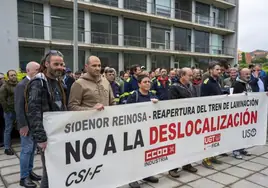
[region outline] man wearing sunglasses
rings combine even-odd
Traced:
[[[47,138],[46,133],[43,126],[43,113],[51,111],[66,111],[66,99],[62,83],[60,79],[63,73],[64,66],[64,62],[62,53],[58,51],[50,50],[41,61],[40,71],[28,84],[25,91],[25,101],[26,115],[29,127],[30,132],[36,142],[41,150],[41,158],[43,165],[43,176],[41,182],[41,188],[48,188],[48,178],[45,163],[45,159],[44,152],[47,146]]]

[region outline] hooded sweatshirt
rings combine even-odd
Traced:
[[[94,106],[98,103],[102,104],[105,106],[115,105],[116,104],[114,98],[113,92],[109,82],[107,80],[100,76],[97,80],[93,77],[87,73],[82,76],[75,82],[73,84],[70,92],[68,108],[72,111],[81,111],[92,110]]]

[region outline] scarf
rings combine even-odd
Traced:
[[[237,77],[236,81],[243,83],[246,85],[246,92],[252,92],[252,89],[248,82],[245,81],[240,79],[241,78]]]
[[[168,77],[163,78],[163,77],[160,76],[157,78],[160,83],[165,87],[166,87],[166,84],[169,79]]]
[[[202,81],[201,79],[197,80],[192,80],[192,84],[195,85],[199,85],[203,82]]]

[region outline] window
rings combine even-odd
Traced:
[[[146,22],[136,20],[128,19],[124,19],[124,42],[125,46],[131,46],[146,47]],[[133,27],[134,26],[136,27]]]
[[[138,64],[142,66],[146,66],[146,55],[142,54],[135,54],[128,53],[124,54],[124,65],[125,69],[129,68],[133,65]]]
[[[114,68],[118,73],[118,53],[108,52],[102,52],[92,51],[92,53],[91,54],[96,56],[100,58],[101,62],[101,66],[104,67],[110,67]]]
[[[153,49],[170,49],[170,28],[168,27],[163,26],[154,24],[152,24],[152,28],[151,30],[152,34],[151,41],[151,45]]]
[[[118,7],[118,0],[91,0],[91,2],[102,4],[112,6]]]
[[[194,58],[195,63],[195,67],[204,70],[202,71],[207,71],[209,63],[209,58]]]
[[[171,16],[171,1],[169,0],[152,0],[153,3],[152,12],[154,14],[162,16],[169,17]]]
[[[197,2],[196,3],[196,19],[195,19],[197,23],[205,25],[210,25],[210,7],[209,5]]]
[[[178,19],[189,21],[192,21],[192,1],[190,0],[175,0],[175,18]]]
[[[212,12],[213,14],[213,21],[212,26],[223,28],[225,28],[225,10],[223,9],[218,8],[214,7],[213,8]]]
[[[44,48],[30,47],[19,46],[19,56],[20,66],[21,70],[25,71],[26,69],[26,65],[31,61],[35,61],[39,63],[40,63],[40,61],[43,57],[45,53],[45,49]]]
[[[118,45],[118,19],[117,17],[99,14],[92,13],[91,16],[91,39],[92,43],[103,44],[109,44]]]
[[[51,6],[51,19],[52,35],[52,39],[71,40],[73,40],[73,10],[71,9],[64,8]],[[80,41],[84,41],[84,12],[82,11],[78,11],[78,40]]]
[[[58,50],[62,53],[64,57],[64,61],[67,68],[69,68],[73,71],[76,71],[74,70],[73,69],[73,50],[71,49],[56,49]],[[78,67],[80,71],[83,67],[84,69],[85,61],[85,52],[86,51],[80,50],[78,52]]]
[[[182,51],[191,51],[191,30],[182,28],[175,28],[175,50]]]
[[[223,51],[224,46],[222,45],[224,45],[224,41],[223,36],[215,34],[212,34],[211,39],[211,54],[221,54],[225,53]]]
[[[157,68],[162,68],[169,69],[170,67],[170,58],[169,56],[157,55],[152,55],[152,70],[155,70]]]
[[[186,67],[190,68],[191,66],[191,57],[175,57],[175,62],[178,62],[179,64],[179,68],[183,68]]]
[[[44,39],[44,31],[43,12],[43,6],[44,5],[35,3],[20,1],[18,1],[18,33],[19,37],[33,38]]]
[[[197,31],[195,31],[195,52],[208,53],[209,53],[209,33],[205,32]]]
[[[142,12],[146,12],[147,10],[147,0],[124,0],[124,8],[128,9]]]

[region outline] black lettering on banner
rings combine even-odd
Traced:
[[[66,164],[70,164],[71,162],[71,155],[75,162],[80,162],[81,159],[80,140],[76,140],[78,141],[75,141],[75,148],[72,146],[71,142],[67,142],[65,145],[65,148]],[[96,142],[93,138],[87,138],[84,142],[82,148],[82,153],[84,158],[86,159],[90,159],[94,157],[96,152],[97,147]],[[91,144],[92,146],[91,153],[88,153],[87,150],[88,144]]]
[[[137,148],[138,145],[141,145],[139,146],[144,147],[144,143],[142,135],[140,128],[139,130],[137,130],[135,141],[134,145],[134,149]]]
[[[67,178],[65,182],[65,186],[68,187],[74,184],[78,184],[87,180],[92,180],[95,176],[97,174],[101,172],[101,169],[99,168],[103,167],[103,164],[101,164],[94,167],[86,167],[86,168],[76,172],[72,172]]]
[[[129,144],[131,145],[128,145],[128,132],[124,132],[124,149],[123,151],[133,150],[133,149],[137,148],[137,146],[141,145],[139,146],[144,147],[144,143],[141,130],[140,129],[136,131],[136,133],[135,140],[133,145]]]
[[[105,147],[104,154],[102,155],[107,155],[108,152],[111,151],[114,153],[116,153],[117,152],[113,136],[111,133],[110,135],[108,135]]]
[[[73,179],[70,183],[69,179],[72,175],[75,176],[76,176],[77,173],[76,172],[72,172],[67,178],[65,183],[66,187],[69,187],[71,185],[73,185],[71,184],[75,181]]]
[[[257,132],[258,131],[254,128],[252,129],[247,129],[242,131],[242,137],[245,138],[255,137]]]
[[[82,151],[83,155],[85,159],[90,159],[94,157],[96,152],[97,147],[95,139],[91,138],[87,138],[84,142],[83,144]],[[88,144],[91,144],[92,146],[92,148],[91,153],[88,153],[87,150]]]
[[[70,164],[71,162],[71,154],[72,156],[75,161],[76,162],[80,161],[80,142],[79,140],[75,142],[75,150],[73,147],[71,143],[69,142],[65,143],[65,152],[66,160],[66,164]]]

